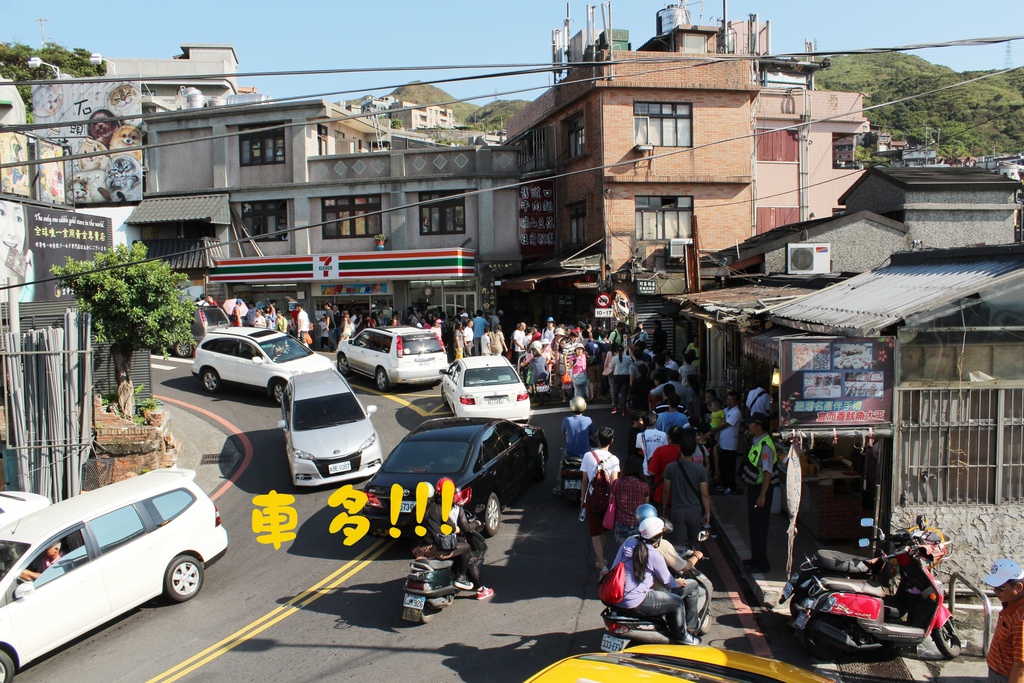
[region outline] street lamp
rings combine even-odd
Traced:
[[[57,79],[62,79],[61,69],[55,65],[45,62],[36,56],[31,56],[27,62],[27,66],[32,69],[36,69],[42,66],[46,66],[52,69]]]

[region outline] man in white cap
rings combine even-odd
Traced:
[[[984,582],[994,590],[996,596],[1002,603],[1002,607],[987,657],[989,671],[988,682],[993,683],[1024,683],[1024,598],[1024,571],[1018,563],[1009,559],[1000,559],[992,565],[989,575],[984,578]]]

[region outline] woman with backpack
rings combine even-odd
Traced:
[[[581,485],[581,510],[580,521],[586,521],[596,558],[595,567],[602,575],[608,571],[605,555],[605,536],[604,517],[608,507],[612,485],[618,477],[620,468],[618,458],[610,453],[608,449],[614,441],[614,429],[607,427],[599,429],[596,436],[598,447],[586,453],[582,458],[581,467],[582,478]]]

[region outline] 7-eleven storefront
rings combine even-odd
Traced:
[[[473,250],[457,248],[413,251],[382,251],[220,259],[208,276],[211,283],[225,283],[229,297],[243,298],[247,303],[274,302],[280,311],[301,302],[307,310],[323,310],[325,303],[337,304],[341,309],[388,312],[392,310],[403,312],[409,307],[432,308],[442,306],[447,313],[454,313],[457,306],[475,310],[479,295],[475,269],[475,254]]]

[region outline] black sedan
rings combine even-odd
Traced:
[[[370,520],[372,534],[387,535],[392,528],[399,528],[407,538],[415,537],[411,529],[416,523],[416,487],[422,480],[434,486],[441,477],[450,477],[469,500],[463,507],[483,522],[482,532],[488,537],[496,534],[500,524],[502,508],[531,482],[544,479],[549,445],[542,429],[501,419],[473,418],[442,418],[425,422],[404,438],[364,488],[369,499],[362,513]],[[392,486],[399,483],[403,490],[397,524],[392,524]]]

